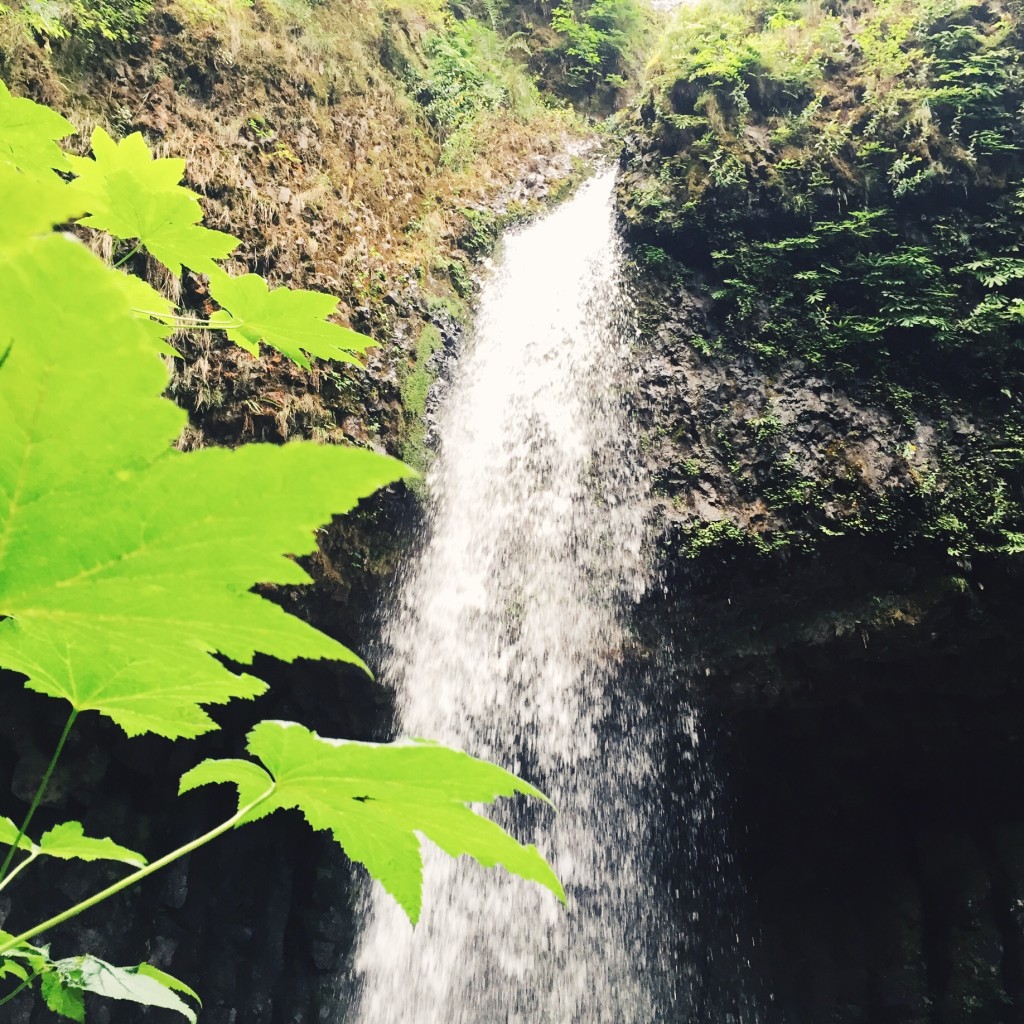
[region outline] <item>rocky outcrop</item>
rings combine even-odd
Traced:
[[[893,1],[838,13],[826,4],[811,19],[781,14],[765,21],[754,5],[734,12],[705,3],[670,30],[626,139],[618,205],[643,278],[656,282],[645,320],[663,379],[651,382],[645,424],[659,467],[674,463],[677,480],[660,473],[659,486],[679,509],[686,547],[741,541],[765,550],[791,544],[806,548],[838,535],[887,537],[895,547],[942,545],[957,557],[993,551],[1015,554],[1023,522],[1020,501],[1020,289],[1020,144],[1012,111],[1020,101],[1020,15],[996,2],[923,11]]]
[[[710,906],[680,923],[682,942],[714,951],[703,977],[721,978],[710,1019],[816,1024],[822,1021],[957,1024],[1024,1020],[1020,899],[1024,776],[1021,614],[1020,320],[995,311],[1019,308],[1020,287],[1003,274],[1019,259],[1021,151],[1011,110],[1020,101],[1020,13],[995,2],[929,6],[887,3],[781,7],[769,18],[759,6],[696,5],[669,31],[628,129],[618,203],[635,262],[641,322],[636,416],[654,487],[652,507],[664,580],[640,614],[640,646],[670,664],[667,707],[693,707],[702,727],[701,755],[716,781],[715,813],[729,837],[686,854],[685,829],[706,829],[707,806],[682,823],[674,885],[699,874]],[[685,795],[694,762],[685,745],[670,772]]]

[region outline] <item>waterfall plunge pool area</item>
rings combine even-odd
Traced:
[[[694,713],[687,707],[669,713],[652,698],[671,658],[642,664],[631,656],[631,611],[657,579],[652,567],[646,503],[650,486],[629,420],[628,396],[637,331],[612,209],[613,171],[603,170],[546,217],[509,232],[484,275],[473,325],[438,416],[439,449],[429,479],[429,507],[416,552],[403,572],[384,622],[380,680],[395,688],[399,733],[434,738],[510,767],[550,795],[558,814],[506,806],[500,823],[538,843],[567,888],[568,907],[526,883],[426,849],[424,916],[415,929],[384,891],[374,888],[361,899],[353,975],[338,982],[344,1024],[634,1024],[691,1019],[744,1022],[757,1020],[744,979],[743,940],[724,911],[740,892],[715,810],[715,785],[701,759]],[[668,789],[669,743],[688,768],[682,789]],[[718,877],[694,891],[698,863],[719,865]],[[704,921],[721,918],[710,937]]]

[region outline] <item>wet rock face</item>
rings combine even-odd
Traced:
[[[767,552],[740,545],[681,550],[688,521],[720,515],[747,528],[779,528],[772,509],[738,487],[733,476],[708,459],[700,479],[676,478],[693,495],[688,503],[658,498],[666,589],[641,612],[645,642],[654,650],[674,637],[678,703],[692,704],[699,714],[734,861],[724,864],[712,847],[695,855],[702,876],[744,888],[718,911],[717,931],[730,922],[757,937],[748,964],[733,964],[731,979],[746,979],[764,1024],[817,1024],[821,1021],[917,1024],[1017,1021],[1024,1002],[1020,957],[1024,942],[1019,900],[1024,839],[1024,711],[1018,667],[1022,662],[1020,577],[1001,557],[957,562],[936,549],[895,549],[885,537],[832,537],[803,552],[794,546]],[[826,479],[833,465],[815,448],[857,432],[862,464],[856,486],[869,498],[881,486],[900,496],[906,465],[893,461],[885,442],[892,423],[807,380],[775,378],[777,407],[798,426],[789,448]],[[769,383],[732,365],[717,381],[700,355],[675,366],[709,403],[731,395],[738,408],[761,399]],[[720,451],[712,405],[702,422],[699,401],[678,404],[673,414],[690,417],[695,452]],[[756,481],[757,450],[743,449],[741,468]],[[654,454],[654,471],[670,481],[673,463]],[[737,950],[715,933],[704,937],[735,959]],[[685,793],[688,764],[674,770]],[[681,919],[684,936],[695,926]]]
[[[688,558],[713,545],[738,546],[764,551],[791,546],[807,549],[832,536],[872,531],[892,536],[924,504],[926,478],[955,451],[961,435],[975,430],[965,417],[937,424],[927,416],[910,422],[870,398],[860,386],[796,359],[767,366],[748,354],[710,350],[706,339],[714,332],[714,305],[701,284],[653,284],[648,279],[639,286],[644,335],[638,354],[641,379],[634,402],[643,447],[654,476],[654,492],[667,549]]]
[[[679,886],[695,875],[711,905],[696,923],[681,915],[680,939],[717,949],[715,971],[747,989],[754,1004],[761,1024],[1017,1021],[1024,1001],[1020,960],[1024,931],[1019,907],[1024,829],[1024,703],[1021,699],[1020,578],[996,562],[974,565],[967,589],[948,586],[942,560],[893,559],[880,547],[841,540],[815,555],[738,556],[725,565],[689,561],[666,576],[668,591],[643,611],[650,644],[674,637],[675,690],[668,702],[695,707],[701,730],[700,759],[717,788],[712,805],[726,839],[702,838],[696,854],[684,852],[709,807],[688,795],[697,766],[691,758],[666,766],[684,807],[675,846]],[[755,937],[754,945],[727,942],[736,934]]]
[[[936,545],[893,543],[900,530],[843,531],[851,517],[882,508],[895,525],[920,515],[919,466],[971,434],[969,424],[907,424],[797,364],[768,372],[752,360],[711,358],[693,347],[694,323],[707,314],[688,294],[653,335],[636,404],[656,489],[652,513],[659,527],[666,588],[643,612],[645,640],[653,650],[674,636],[680,675],[676,699],[699,709],[735,860],[723,865],[708,848],[695,857],[705,879],[727,874],[746,894],[733,897],[699,941],[718,945],[719,961],[739,956],[721,936],[730,922],[758,937],[748,965],[716,966],[734,985],[745,978],[764,1024],[990,1022],[1019,1020],[1024,998],[1020,960],[1024,942],[1019,904],[1024,828],[1024,706],[1020,685],[1020,574],[1001,556],[955,559]],[[814,500],[777,501],[780,459],[793,464]],[[766,436],[751,428],[770,405],[778,425]],[[694,543],[715,522],[737,530]],[[771,549],[772,539],[787,535],[796,542]],[[688,765],[675,772],[685,791]],[[681,935],[695,926],[681,919]]]
[[[696,708],[731,862],[714,843],[684,854],[694,823],[685,813],[677,827],[676,880],[699,877],[710,905],[695,919],[680,915],[680,943],[704,986],[724,977],[712,997],[721,1018],[776,1024],[967,1024],[1024,1020],[1024,919],[1019,906],[1024,852],[1024,701],[1020,682],[1022,605],[1019,567],[1005,553],[955,550],[935,525],[980,437],[994,438],[992,423],[971,411],[905,417],[860,382],[795,360],[771,361],[706,344],[715,334],[716,305],[696,268],[667,278],[647,269],[637,278],[643,336],[637,354],[641,382],[632,400],[654,486],[652,508],[665,587],[639,613],[641,640],[653,652],[673,643],[674,702]],[[682,760],[666,769],[686,801],[693,761]],[[727,1000],[743,984],[757,1016]],[[715,950],[714,963],[699,963],[703,945]],[[736,934],[755,936],[752,947],[731,939]]]

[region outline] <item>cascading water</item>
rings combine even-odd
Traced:
[[[407,574],[386,633],[382,679],[396,686],[402,733],[438,739],[515,769],[550,794],[559,812],[532,812],[527,823],[510,812],[501,823],[535,837],[568,889],[568,908],[537,887],[426,850],[424,916],[415,931],[387,895],[376,889],[369,899],[356,959],[360,990],[348,1019],[352,1024],[651,1023],[665,1001],[670,953],[659,945],[661,900],[649,866],[651,811],[657,795],[659,728],[620,684],[629,607],[648,585],[643,505],[647,484],[636,458],[620,392],[635,331],[620,277],[620,253],[611,210],[612,172],[605,172],[549,216],[509,235],[482,289],[473,338],[460,362],[439,423],[442,446],[430,482],[433,506],[422,550]]]

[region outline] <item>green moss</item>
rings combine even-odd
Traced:
[[[422,474],[428,469],[432,454],[425,444],[426,427],[424,420],[428,392],[435,375],[429,364],[431,357],[442,347],[442,337],[435,326],[427,324],[421,331],[417,343],[414,364],[407,369],[402,382],[401,391],[403,410],[403,424],[401,454],[403,461]],[[423,485],[420,480],[413,484],[414,491]]]
[[[779,550],[789,545],[789,539],[783,535],[776,534],[769,537],[747,530],[728,520],[723,519],[711,522],[703,522],[689,529],[684,535],[680,553],[686,559],[696,559],[711,549],[728,550],[753,550],[763,554]]]
[[[880,493],[843,452],[827,458],[822,479],[806,480],[783,460],[752,473],[743,468],[742,437],[719,435],[714,444],[745,500],[762,499],[802,544],[837,534],[883,534],[897,546],[934,543],[960,559],[974,552],[1015,552],[1024,533],[1024,447],[1015,439],[1024,435],[1024,349],[1020,344],[1024,297],[1024,130],[1018,111],[1024,103],[1024,12],[1006,0],[979,5],[970,0],[884,0],[841,8],[824,0],[702,0],[675,21],[656,54],[644,97],[634,113],[618,199],[625,222],[637,241],[638,263],[661,281],[673,260],[688,270],[687,289],[704,300],[693,346],[711,359],[754,358],[768,374],[784,366],[837,383],[854,401],[887,409],[905,433],[941,422],[942,465],[922,465],[908,449],[897,468],[898,484]],[[770,411],[747,423],[761,460],[784,434]],[[701,544],[736,540],[723,526],[700,539]],[[971,421],[970,431],[953,432],[953,422]],[[643,258],[653,250],[667,260]]]
[[[461,298],[449,295],[428,295],[425,299],[426,309],[432,313],[441,312],[456,321],[463,321],[467,315],[467,305]]]

